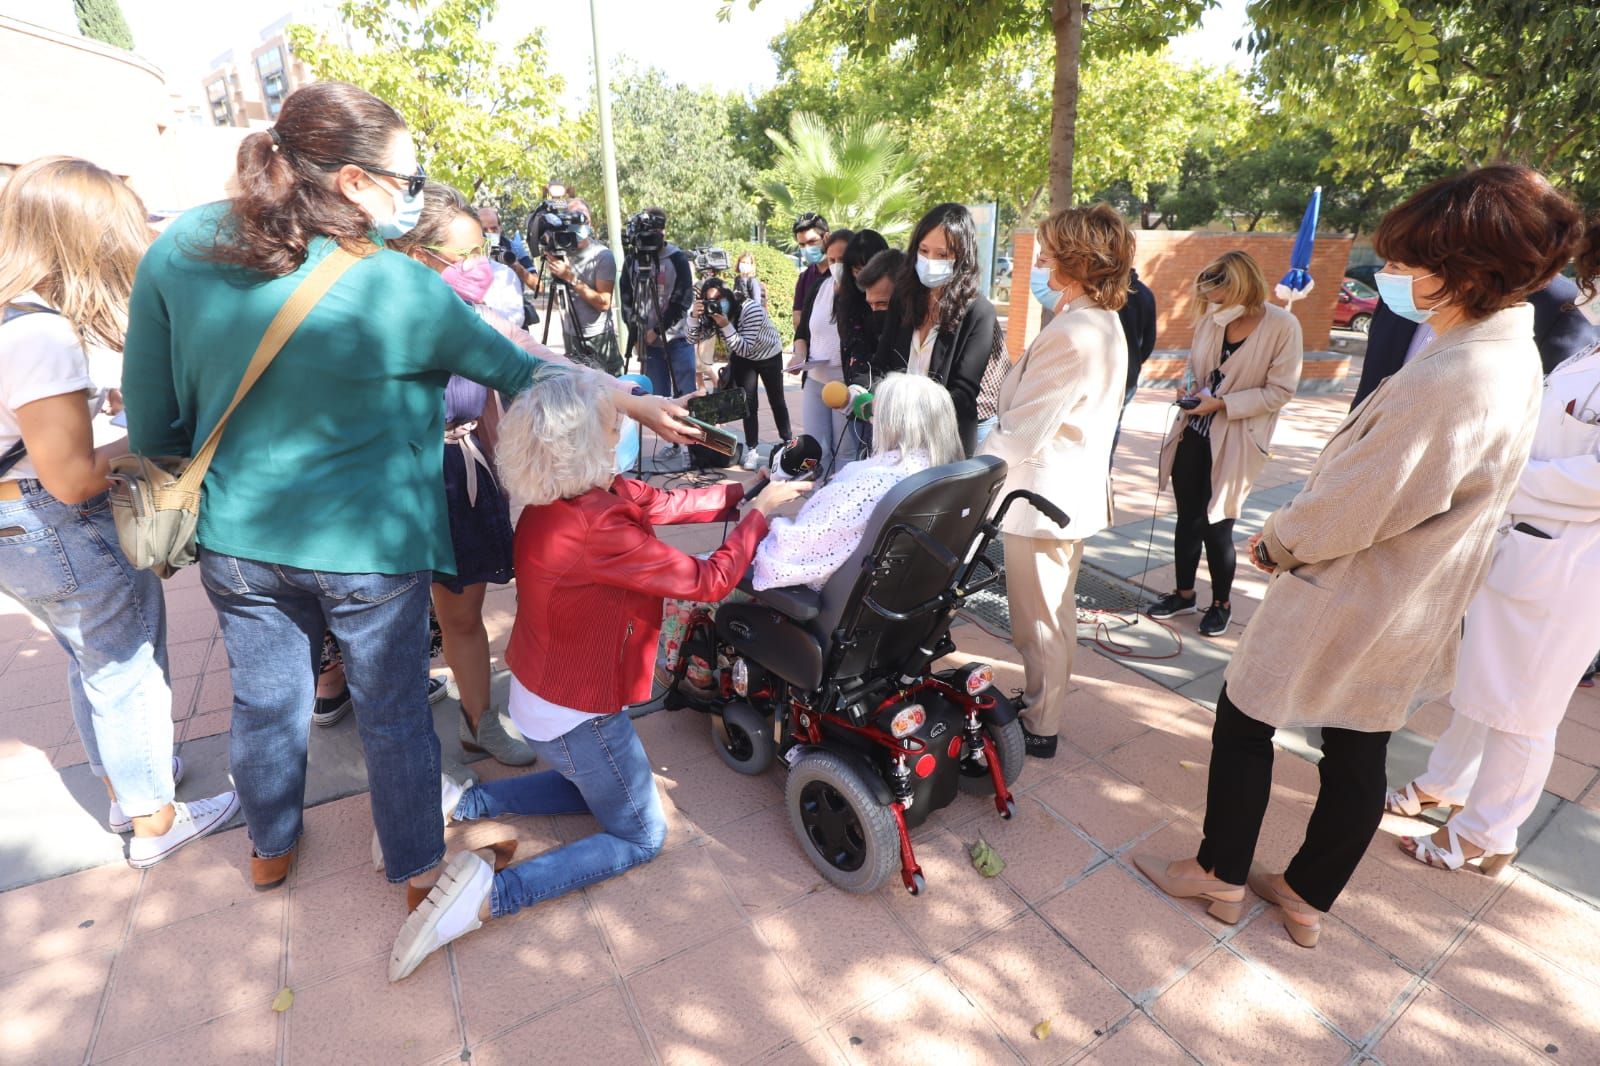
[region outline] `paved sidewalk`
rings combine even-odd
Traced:
[[[1389,817],[1314,952],[1295,948],[1262,903],[1233,928],[1159,894],[1132,869],[1133,853],[1189,854],[1198,841],[1210,722],[1206,687],[1236,638],[1204,643],[1182,618],[1183,657],[1145,663],[1085,653],[1060,757],[1025,767],[1018,818],[1007,824],[970,799],[941,812],[915,835],[929,890],[914,900],[893,885],[868,898],[830,889],[795,848],[782,801],[782,773],[747,779],[726,770],[711,749],[706,720],[691,712],[660,712],[639,721],[673,825],[659,860],[618,879],[492,924],[430,959],[404,984],[388,986],[385,960],[404,913],[401,898],[365,861],[372,824],[348,721],[320,736],[312,759],[325,801],[309,810],[301,863],[284,890],[258,895],[247,885],[245,834],[226,831],[141,874],[121,864],[118,840],[94,826],[105,815],[66,712],[61,654],[10,604],[0,604],[0,877],[22,884],[27,866],[98,848],[85,870],[0,893],[0,1062],[480,1063],[985,1062],[1600,1062],[1600,914],[1557,860],[1600,862],[1600,698],[1577,693],[1529,857],[1500,881],[1421,868],[1397,850],[1393,837],[1429,827]],[[229,697],[225,655],[202,591],[187,574],[168,584],[179,742],[191,770],[180,794],[202,795],[223,781]],[[1151,506],[1154,445],[1166,420],[1165,396],[1142,393],[1129,413],[1119,460],[1119,527],[1090,549],[1090,564],[1111,578],[1141,576]],[[1297,486],[1344,405],[1333,396],[1291,404],[1256,504]],[[1315,766],[1289,752],[1279,756],[1260,858],[1277,867],[1293,852],[1316,788]],[[524,856],[592,830],[592,819],[566,816],[513,822]],[[969,623],[955,631],[962,653],[997,663],[1003,685],[1021,685],[1012,647]],[[1428,707],[1396,742],[1390,769],[1408,775],[1442,724],[1442,708]],[[963,846],[983,835],[1008,863],[1000,878],[985,880],[967,862]],[[515,606],[510,589],[490,593],[489,624],[499,652]],[[1146,582],[1158,590],[1170,555],[1159,521]],[[1235,618],[1245,625],[1262,586],[1243,572]],[[1165,654],[1172,638],[1138,630],[1111,635]],[[716,541],[721,528],[669,531],[688,548]],[[439,709],[447,759],[458,756],[448,702]],[[480,823],[451,833],[466,846],[493,829]],[[287,1011],[270,1009],[282,988],[294,993]],[[509,772],[479,761],[484,776]]]

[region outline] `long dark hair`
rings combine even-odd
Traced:
[[[841,261],[842,273],[834,294],[833,321],[838,323],[842,335],[848,324],[865,321],[869,311],[864,293],[856,283],[853,271],[862,268],[878,251],[887,250],[887,241],[876,231],[864,228],[851,236]]]
[[[393,107],[348,82],[316,82],[294,91],[285,101],[273,128],[245,136],[237,153],[237,193],[212,245],[202,253],[207,259],[274,276],[291,274],[304,262],[311,240],[326,235],[353,250],[369,243],[370,218],[335,188],[329,172],[344,163],[378,165],[391,151],[394,135],[407,127]]]
[[[942,203],[929,210],[918,223],[908,243],[907,259],[896,280],[894,299],[903,325],[914,328],[920,324],[926,312],[929,298],[935,292],[922,284],[916,272],[917,248],[935,228],[944,227],[954,259],[954,270],[950,280],[937,290],[939,328],[948,333],[954,333],[972,302],[979,295],[976,227],[967,208],[959,203]]]

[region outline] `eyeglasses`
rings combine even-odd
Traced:
[[[1200,274],[1197,279],[1197,286],[1208,289],[1219,287],[1226,283],[1227,278],[1225,272],[1219,270],[1211,271]]]
[[[320,164],[324,170],[334,170],[343,165],[354,165],[371,175],[381,175],[406,183],[406,196],[414,198],[422,192],[426,181],[426,174],[420,163],[415,172],[411,174],[404,174],[382,169],[353,160],[337,160]]]
[[[475,257],[488,255],[489,251],[489,245],[486,239],[484,245],[464,249],[458,248],[450,248],[434,245],[418,245],[420,249],[432,255],[436,258],[448,264],[469,260]]]

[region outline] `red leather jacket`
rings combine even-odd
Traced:
[[[649,700],[666,596],[715,603],[730,594],[745,573],[768,525],[762,514],[752,511],[737,524],[723,545],[703,561],[657,539],[653,525],[719,521],[735,517],[744,490],[737,484],[663,492],[633,478],[617,477],[609,490],[596,488],[580,496],[522,510],[515,533],[514,550],[518,595],[517,613],[505,658],[514,676],[526,689],[557,705],[593,713],[614,713],[625,705]]]

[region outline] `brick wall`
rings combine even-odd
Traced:
[[[1142,280],[1153,290],[1157,304],[1157,350],[1187,350],[1194,334],[1187,301],[1194,278],[1205,265],[1227,250],[1241,249],[1257,260],[1271,288],[1287,270],[1294,235],[1190,231],[1138,230],[1135,266]],[[1293,312],[1301,322],[1306,352],[1327,350],[1334,307],[1352,242],[1350,237],[1318,236],[1310,269],[1316,284],[1311,294],[1293,305]],[[1042,310],[1030,296],[1026,280],[1034,258],[1033,233],[1017,233],[1013,246],[1014,278],[1009,309],[1008,347],[1014,359],[1019,357],[1037,331]]]

